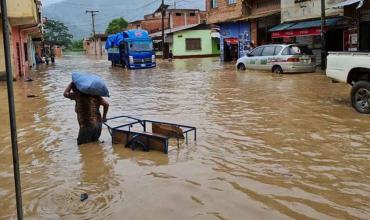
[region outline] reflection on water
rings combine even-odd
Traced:
[[[235,72],[233,65],[222,65],[215,59],[176,60],[172,63],[160,63],[158,69],[129,71],[111,67],[105,60],[96,60],[76,55],[70,55],[57,62],[55,66],[42,67],[34,74],[34,82],[15,82],[15,89],[25,216],[30,219],[235,219],[368,219],[370,215],[370,117],[358,114],[350,107],[348,96],[349,88],[342,84],[332,84],[322,74],[301,74],[272,77],[270,73],[248,72]],[[197,143],[182,144],[178,150],[175,143],[167,156],[157,151],[148,153],[130,150],[118,145],[112,145],[108,131],[104,130],[102,137],[103,142],[77,147],[76,142],[78,127],[74,110],[74,103],[63,98],[61,94],[70,80],[70,73],[75,70],[100,73],[111,89],[111,116],[126,114],[143,118],[188,124],[198,127],[199,136]],[[0,82],[0,147],[0,219],[15,218],[15,209],[10,141],[8,123],[5,84]],[[89,197],[84,203],[79,201],[81,193],[88,193]],[[34,94],[36,98],[27,98],[27,94]]]

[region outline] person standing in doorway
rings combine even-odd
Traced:
[[[77,115],[78,122],[80,127],[77,141],[78,145],[80,145],[92,142],[97,142],[101,135],[102,127],[102,123],[108,121],[106,119],[109,107],[109,103],[100,96],[94,96],[85,94],[79,91],[72,81],[67,87],[64,92],[64,97],[68,98],[75,101],[75,111]],[[100,106],[103,106],[103,116],[101,115],[100,110]]]

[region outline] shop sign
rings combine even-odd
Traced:
[[[309,36],[320,35],[321,31],[321,29],[319,28],[311,28],[307,29],[289,30],[273,32],[272,34],[272,38],[282,38],[300,36]]]
[[[236,38],[226,38],[225,41],[226,43],[231,44],[238,44],[238,39]]]

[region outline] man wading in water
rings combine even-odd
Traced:
[[[102,123],[106,122],[106,118],[109,106],[109,103],[101,97],[97,96],[87,95],[78,91],[74,83],[72,81],[65,90],[64,93],[64,97],[68,98],[76,101],[75,110],[77,114],[78,121],[80,128],[78,137],[77,141],[79,145],[98,141],[101,135],[102,127]],[[100,110],[100,106],[104,106],[103,117],[101,115]]]

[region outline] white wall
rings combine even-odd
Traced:
[[[299,3],[295,3],[295,0],[281,0],[281,23],[285,22],[310,19],[316,18],[320,18],[321,16],[321,0],[310,0]],[[344,15],[343,14],[343,9],[327,9],[326,12],[326,16]],[[326,8],[328,8],[333,5],[340,2],[342,2],[345,0],[326,0]]]

